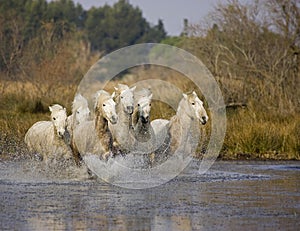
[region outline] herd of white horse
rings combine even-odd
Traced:
[[[54,160],[74,160],[77,164],[81,164],[82,158],[88,154],[98,155],[100,159],[107,160],[117,155],[126,155],[129,153],[139,153],[151,156],[152,163],[167,157],[173,153],[184,141],[184,137],[187,137],[191,131],[199,132],[199,124],[206,124],[208,117],[202,102],[194,91],[188,94],[183,94],[175,115],[170,120],[162,119],[156,119],[151,122],[151,103],[153,94],[150,89],[143,89],[137,92],[135,87],[130,87],[124,84],[119,84],[115,87],[115,91],[111,94],[104,90],[97,91],[94,98],[94,113],[91,115],[88,102],[81,94],[77,94],[74,99],[72,106],[72,114],[68,117],[66,110],[63,106],[56,104],[49,107],[51,114],[51,121],[37,121],[27,132],[24,140],[31,152],[39,153],[44,161]]]

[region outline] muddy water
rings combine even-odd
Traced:
[[[201,175],[197,173],[198,162],[193,162],[185,172],[166,184],[155,188],[144,190],[132,190],[119,188],[95,179],[88,179],[83,169],[67,168],[51,169],[36,162],[21,161],[17,162],[0,162],[0,230],[162,230],[299,230],[300,224],[300,162],[216,162],[208,173]]]

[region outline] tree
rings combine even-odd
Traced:
[[[158,26],[150,27],[149,23],[143,18],[141,10],[137,7],[135,8],[126,1],[124,0],[120,0],[111,7],[107,5],[99,8],[93,8],[89,10],[85,26],[87,31],[88,37],[92,45],[92,50],[100,50],[108,52],[125,46],[132,45],[139,42],[158,42],[165,37],[166,34],[164,29],[163,22],[159,19]]]
[[[220,82],[226,97],[227,103],[236,102],[243,102],[253,100],[260,103],[265,108],[275,107],[282,111],[286,111],[289,106],[291,110],[299,107],[291,106],[299,104],[298,98],[300,97],[299,93],[296,89],[300,87],[299,72],[295,67],[299,67],[299,61],[294,57],[298,57],[300,47],[299,40],[299,23],[300,7],[296,0],[290,0],[286,1],[278,0],[272,0],[265,2],[255,2],[251,4],[241,4],[239,1],[233,0],[224,5],[219,5],[212,15],[206,35],[202,33],[203,29],[200,25],[192,27],[189,32],[190,37],[187,39],[186,48],[201,58]]]

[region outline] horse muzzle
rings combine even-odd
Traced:
[[[204,116],[202,116],[200,121],[202,125],[205,125],[207,122],[208,121],[208,117]]]
[[[132,114],[134,109],[134,107],[132,106],[127,106],[126,109],[126,111],[128,114]]]
[[[118,116],[117,115],[113,115],[110,119],[111,124],[116,124],[118,120]]]
[[[149,121],[149,116],[145,117],[142,116],[141,119],[142,123],[148,123]]]
[[[57,132],[57,133],[59,137],[59,138],[63,138],[65,134],[65,130],[61,130]]]

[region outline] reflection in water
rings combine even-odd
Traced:
[[[300,167],[298,162],[277,165],[257,162],[243,163],[223,162],[215,163],[212,170],[202,176],[197,174],[197,162],[193,162],[191,166],[182,174],[167,184],[154,188],[142,190],[135,190],[125,189],[110,185],[99,180],[89,180],[83,175],[78,177],[82,171],[77,169],[70,169],[59,172],[60,177],[55,177],[44,172],[42,167],[37,165],[33,169],[32,162],[29,170],[24,162],[11,163],[0,163],[0,230],[160,230],[231,230],[240,227],[244,227],[248,230],[276,230],[280,229],[293,230],[300,226],[300,182],[299,177]]]

